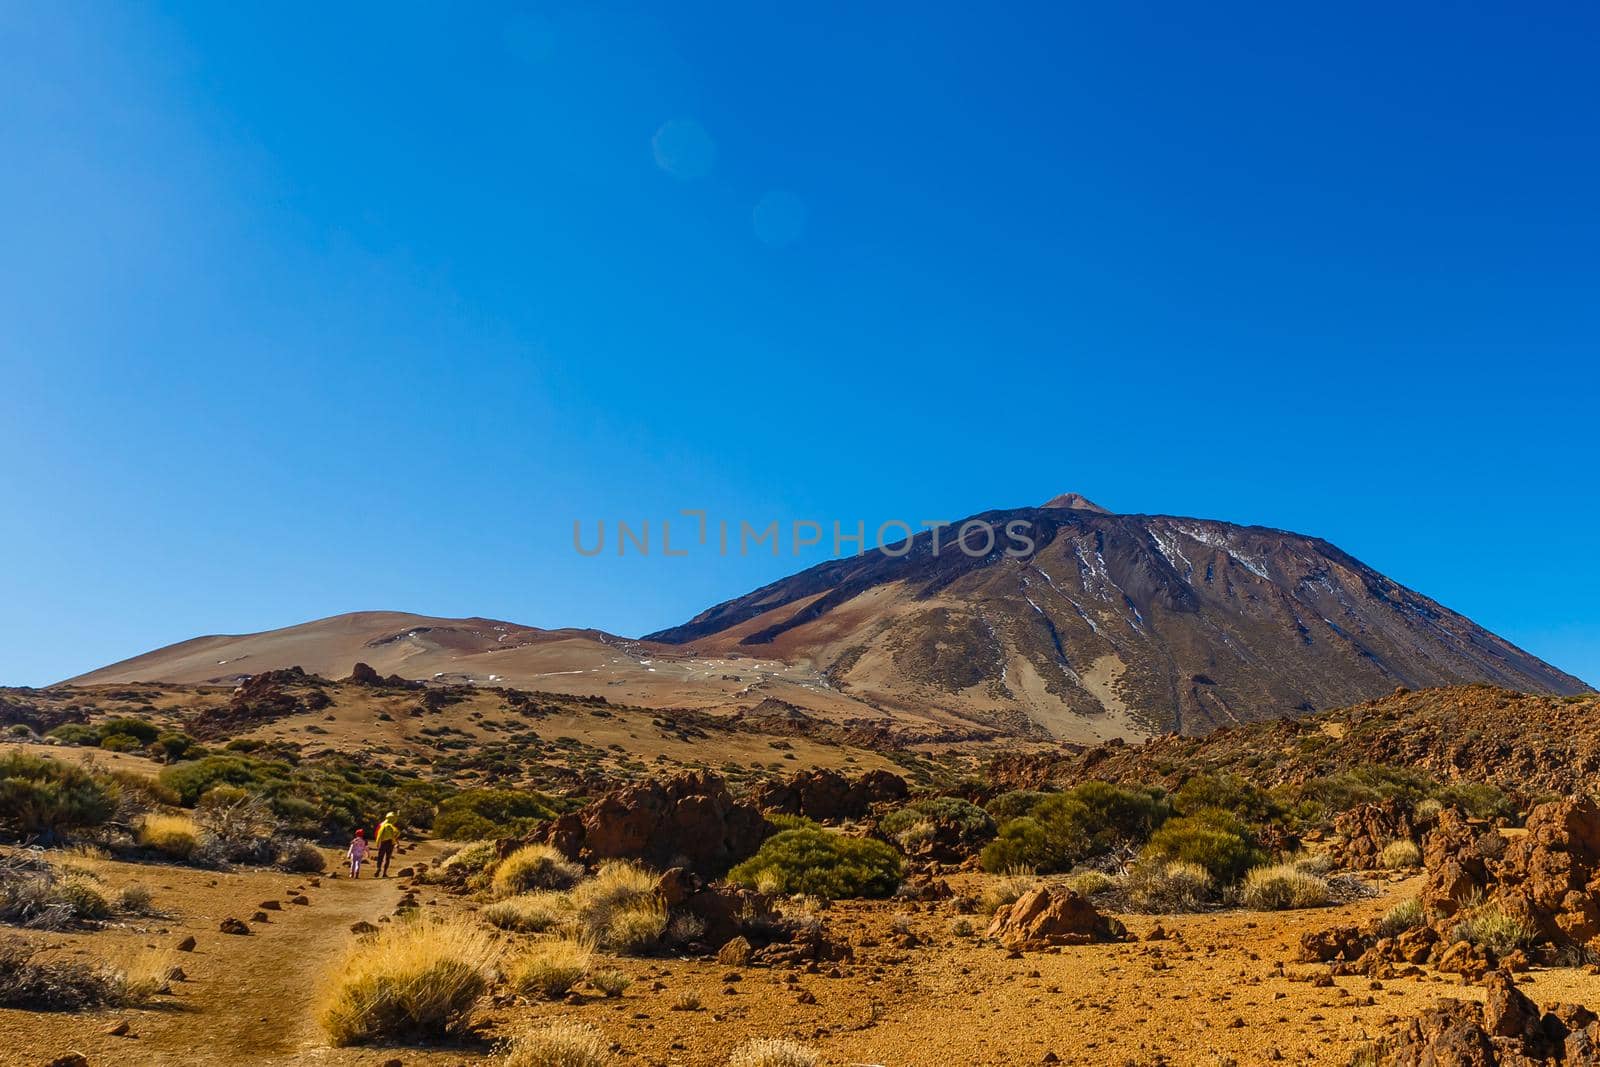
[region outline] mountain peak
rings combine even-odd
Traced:
[[[1109,510],[1097,504],[1078,493],[1068,492],[1056,496],[1043,504],[1043,508],[1058,508],[1082,510],[1105,514],[1111,514]]]

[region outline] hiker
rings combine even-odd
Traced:
[[[399,831],[394,821],[396,816],[394,811],[387,813],[382,823],[377,827],[374,839],[377,845],[377,852],[375,862],[376,877],[386,878],[397,842]]]
[[[347,854],[350,861],[350,878],[359,878],[359,872],[368,849],[368,844],[364,836],[364,829],[357,829],[355,836],[350,845]]]

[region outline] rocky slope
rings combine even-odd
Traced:
[[[1586,691],[1584,684],[1319,539],[1272,529],[1169,516],[1111,514],[1074,493],[1041,507],[984,513],[952,528],[917,535],[900,556],[876,552],[826,563],[708,610],[686,623],[646,638],[723,654],[737,650],[820,667],[840,691],[884,708],[930,707],[1027,732],[1077,738],[1205,732],[1213,727],[1351,704],[1394,689],[1480,682],[1528,692],[1568,694]]]

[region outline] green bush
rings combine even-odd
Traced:
[[[96,727],[74,723],[69,723],[56,727],[48,732],[47,736],[55,739],[64,744],[92,747],[98,746],[101,738],[100,732]]]
[[[239,755],[214,755],[163,769],[159,776],[160,783],[179,795],[181,805],[192,807],[202,795],[216,785],[225,784],[257,789],[275,779],[287,779],[291,769],[287,763],[265,761]]]
[[[1231,884],[1238,881],[1245,871],[1264,862],[1267,858],[1256,845],[1249,828],[1232,813],[1211,809],[1203,809],[1191,815],[1173,818],[1152,834],[1141,855],[1141,862],[1160,863],[1184,862],[1198,865],[1220,883]]]
[[[820,829],[787,829],[768,839],[754,856],[732,869],[728,880],[767,892],[786,894],[802,893],[829,899],[849,897],[884,897],[892,894],[898,886],[902,875],[902,859],[893,848],[877,840],[852,838]]]
[[[1515,820],[1518,814],[1516,805],[1499,788],[1487,783],[1458,781],[1434,792],[1431,797],[1446,806],[1455,806],[1470,815],[1488,820],[1500,819]]]
[[[1051,794],[1034,804],[1030,814],[1002,825],[998,839],[985,848],[980,860],[985,871],[1000,872],[1022,868],[1039,872],[1067,871],[1086,858],[1108,852],[1117,847],[1142,842],[1168,818],[1171,809],[1158,791],[1091,780],[1062,793]]]
[[[139,747],[157,739],[161,732],[159,728],[146,720],[130,717],[115,717],[104,720],[100,725],[100,733],[103,745],[105,739],[114,736],[123,736],[132,738]]]
[[[1051,794],[1035,790],[1014,790],[998,795],[984,806],[996,823],[1000,824],[1030,815],[1035,807]]]
[[[964,799],[951,796],[939,796],[916,801],[889,813],[880,821],[880,830],[886,835],[908,844],[910,837],[927,830],[952,843],[971,847],[992,838],[997,830],[995,824],[988,812]]]
[[[204,753],[195,739],[186,733],[178,732],[167,732],[159,735],[148,747],[151,756],[173,762],[187,758],[196,758]]]
[[[435,836],[451,840],[474,840],[524,835],[540,822],[555,817],[560,811],[551,798],[533,791],[490,789],[473,789],[460,792],[439,804],[433,827]]]
[[[17,753],[0,756],[0,823],[22,835],[38,835],[49,841],[67,830],[97,826],[112,818],[117,806],[118,792],[115,783],[79,765]]]
[[[1233,774],[1208,774],[1191,777],[1172,796],[1172,808],[1178,815],[1191,815],[1204,809],[1215,809],[1229,812],[1250,823],[1264,823],[1281,817],[1283,813],[1279,804],[1266,792],[1247,780]]]
[[[1311,779],[1299,785],[1282,787],[1275,791],[1275,799],[1292,807],[1296,817],[1305,822],[1322,822],[1362,804],[1379,802],[1392,797],[1398,797],[1414,803],[1436,788],[1434,781],[1424,771],[1373,764],[1361,766],[1335,774]]]

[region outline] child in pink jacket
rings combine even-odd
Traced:
[[[350,863],[350,878],[357,878],[364,858],[368,850],[368,844],[365,838],[363,829],[358,829],[355,836],[350,845],[347,853]]]

